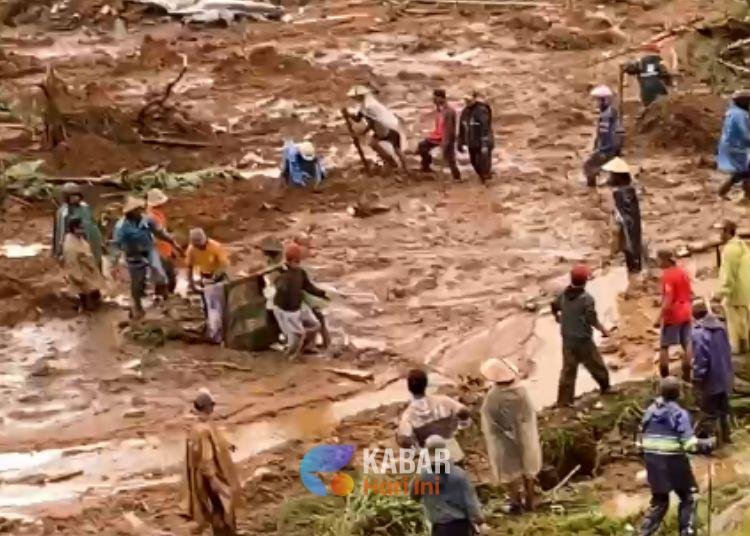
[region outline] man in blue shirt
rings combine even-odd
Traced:
[[[147,275],[150,268],[153,278],[159,282],[166,281],[166,275],[161,265],[159,256],[155,246],[155,237],[169,243],[182,255],[182,248],[151,218],[143,214],[145,203],[139,199],[129,197],[123,210],[124,216],[115,226],[114,235],[114,245],[124,254],[131,282],[131,294],[133,301],[132,317],[136,319],[141,318],[145,315],[142,304],[142,299],[145,294]]]
[[[614,94],[608,86],[600,85],[593,89],[590,95],[596,99],[599,112],[596,135],[593,152],[584,163],[583,168],[588,187],[596,187],[596,180],[603,165],[621,154],[623,139],[623,131],[618,112],[613,103]]]
[[[718,148],[717,167],[719,171],[730,174],[730,178],[725,181],[719,189],[719,196],[726,198],[733,185],[742,183],[746,199],[750,199],[750,168],[748,164],[750,141],[750,90],[742,90],[734,93],[726,113]]]
[[[698,440],[694,433],[689,414],[678,403],[680,392],[680,381],[672,376],[663,379],[660,386],[661,396],[646,410],[642,423],[642,445],[648,480],[652,495],[651,503],[640,532],[640,536],[652,536],[656,534],[669,508],[669,495],[673,490],[681,500],[678,515],[680,536],[696,536],[695,513],[697,485],[687,454],[699,452],[708,453],[713,447],[713,440]]]

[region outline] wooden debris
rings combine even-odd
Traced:
[[[212,146],[212,143],[204,141],[189,140],[177,138],[152,138],[144,137],[140,139],[142,143],[178,147],[198,147],[200,148]]]
[[[136,121],[137,125],[144,126],[147,115],[155,109],[164,108],[166,103],[170,97],[175,86],[182,79],[186,72],[188,67],[188,60],[185,54],[181,55],[183,61],[183,65],[177,76],[165,86],[163,93],[158,97],[147,102],[139,112]]]
[[[353,143],[363,164],[365,171],[369,176],[370,173],[370,168],[369,163],[365,156],[361,146],[359,138],[353,128],[349,114],[346,108],[342,108],[341,113],[343,117],[347,127],[349,133]]]
[[[356,369],[330,368],[326,368],[325,370],[341,376],[345,377],[354,381],[366,382],[370,381],[374,379],[374,375],[372,371],[364,371]]]
[[[84,474],[84,470],[78,470],[74,471],[70,471],[49,476],[45,478],[45,482],[50,483],[57,483],[67,481]]]

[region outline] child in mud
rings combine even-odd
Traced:
[[[607,393],[611,390],[608,370],[593,339],[593,328],[599,331],[607,338],[609,333],[600,322],[597,315],[594,298],[585,290],[585,286],[591,275],[590,269],[584,265],[576,265],[571,270],[571,283],[556,299],[551,306],[556,321],[560,324],[563,343],[563,367],[559,382],[557,403],[558,407],[569,407],[573,404],[578,367],[582,364],[589,372],[598,384],[602,393]]]

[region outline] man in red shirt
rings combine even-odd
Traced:
[[[661,377],[669,377],[669,347],[678,344],[682,346],[684,353],[682,364],[682,376],[685,381],[690,382],[692,362],[691,324],[692,318],[692,292],[690,278],[684,269],[676,265],[673,252],[669,250],[659,250],[658,255],[658,260],[663,271],[661,279],[662,295],[662,302],[660,314],[661,327],[659,368]]]
[[[422,140],[417,148],[421,158],[422,171],[427,172],[431,171],[432,158],[430,152],[435,147],[441,147],[443,158],[450,169],[453,178],[456,182],[461,180],[460,172],[457,166],[455,153],[456,143],[457,116],[455,110],[448,104],[445,90],[436,88],[433,92],[433,101],[436,107],[435,125],[433,130],[426,139]]]

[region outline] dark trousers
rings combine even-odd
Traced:
[[[646,514],[641,529],[640,536],[651,536],[657,533],[666,514],[669,508],[669,493],[654,493],[651,498],[650,507]],[[680,500],[679,511],[678,509],[679,532],[680,536],[696,536],[695,519],[696,502],[692,490],[681,490],[676,492]]]
[[[703,414],[703,421],[701,424],[701,435],[707,437],[718,436],[722,444],[731,441],[730,432],[730,411],[729,396],[727,392],[721,393],[707,395],[696,393],[701,402],[700,407]],[[716,428],[717,423],[719,429],[717,434]]]
[[[467,520],[459,520],[446,523],[432,525],[432,536],[474,536],[475,534],[472,524]]]
[[[136,313],[142,313],[143,309],[142,300],[145,295],[148,270],[149,268],[147,264],[128,264],[127,266],[130,278],[131,290],[131,297],[133,301],[133,307]]]
[[[432,158],[430,151],[434,148],[440,145],[428,139],[423,139],[418,146],[418,151],[421,157],[421,167],[422,171],[430,171],[431,169]],[[454,180],[460,180],[461,176],[456,161],[455,148],[455,144],[449,144],[444,151],[443,156],[446,163],[449,167]]]
[[[165,273],[167,277],[167,282],[165,288],[168,294],[174,294],[177,282],[176,272],[174,263],[174,259],[170,257],[163,257],[162,255],[161,260]]]
[[[486,147],[484,148],[480,147],[470,148],[468,150],[472,167],[483,182],[487,181],[491,173],[492,157],[492,147]]]
[[[602,167],[616,156],[616,154],[598,151],[594,151],[584,162],[583,167],[584,174],[586,177],[588,187],[596,187],[596,180],[600,172]]]
[[[719,196],[726,196],[735,184],[742,184],[746,199],[750,197],[750,169],[749,171],[739,172],[734,174],[721,185],[719,189]]]
[[[93,311],[99,308],[101,304],[102,298],[100,290],[95,290],[88,293],[83,293],[79,294],[79,298],[81,307],[86,311]]]
[[[607,391],[610,386],[609,373],[595,344],[593,339],[583,339],[579,340],[563,340],[563,365],[559,382],[557,405],[568,405],[573,403],[575,396],[575,388],[579,364],[583,365],[598,384],[602,391]]]

